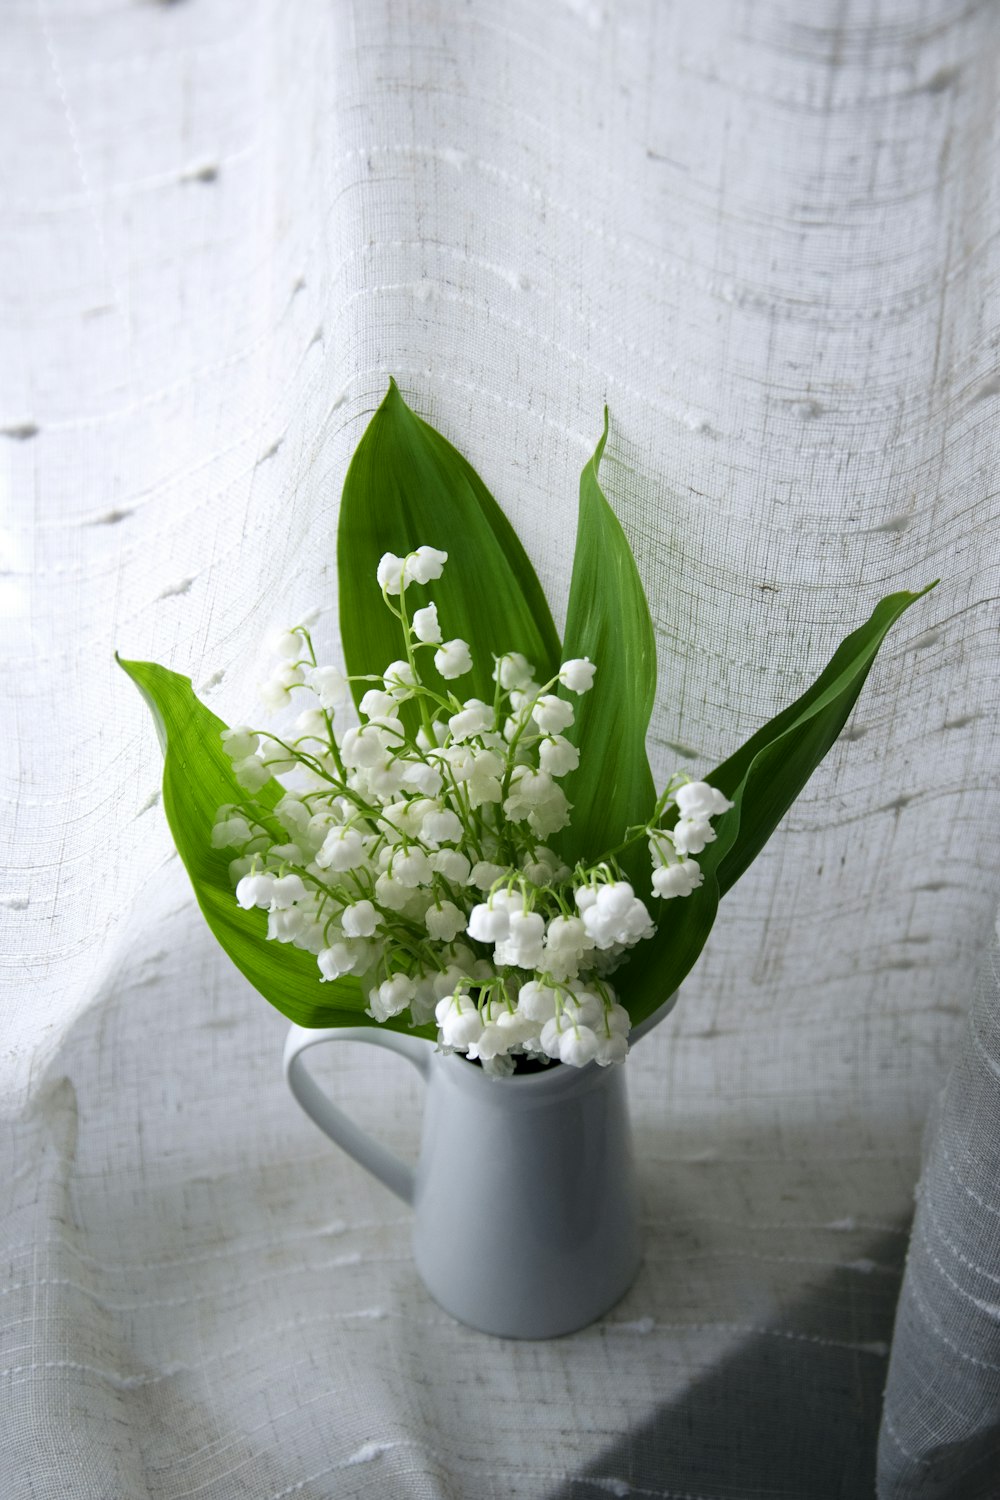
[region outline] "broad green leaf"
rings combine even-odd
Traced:
[[[421,652],[420,671],[424,683],[436,691],[493,701],[493,656],[520,651],[535,665],[540,682],[558,671],[560,643],[540,583],[512,527],[470,464],[433,428],[409,410],[394,381],[362,437],[347,472],[340,511],[337,548],[341,637],[348,673],[378,675],[403,653],[400,625],[385,607],[375,574],[380,559],[387,551],[402,556],[425,544],[449,553],[442,577],[426,587],[410,584],[404,596],[409,613],[432,599],[437,606],[444,639],[462,638],[470,645],[474,670],[451,684],[444,682],[433,667],[431,651]],[[355,701],[364,694],[366,683],[354,683]]]
[[[314,956],[290,945],[266,940],[267,916],[260,910],[243,911],[236,902],[228,870],[233,850],[211,848],[211,832],[219,806],[244,802],[246,794],[236,780],[219,736],[227,726],[196,698],[189,679],[150,662],[117,660],[136,684],[152,710],[164,755],[163,804],[173,838],[209,927],[238,969],[270,1003],[293,1021],[306,1027],[377,1025],[364,1011],[365,1001],[357,978],[322,983]],[[285,792],[274,778],[254,797],[257,803],[271,810]],[[416,1034],[434,1037],[437,1029],[423,1026]],[[391,1028],[411,1032],[405,1022],[389,1022]]]
[[[560,836],[559,851],[570,865],[582,858],[592,860],[621,844],[629,827],[646,822],[654,809],[655,791],[644,745],[656,689],[656,656],[654,632],[643,587],[625,534],[601,489],[597,473],[608,435],[608,417],[605,409],[604,431],[594,454],[582,471],[576,541],[563,652],[564,660],[587,656],[597,665],[592,689],[581,696],[564,693],[576,710],[576,722],[568,734],[580,749],[580,766],[561,782],[573,808],[571,824]],[[619,860],[636,885],[648,885],[650,866],[645,843],[635,843]]]
[[[704,780],[724,791],[735,807],[716,821],[717,839],[698,857],[705,883],[689,897],[651,903],[658,929],[655,937],[637,948],[631,960],[616,976],[634,1022],[642,1020],[673,994],[696,961],[712,927],[720,900],[750,864],[842,730],[887,632],[904,611],[936,585],[932,584],[920,592],[902,592],[883,598],[864,625],[845,639],[815,683],[789,707],[766,724]]]

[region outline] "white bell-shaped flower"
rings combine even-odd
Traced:
[[[413,696],[415,681],[413,669],[408,661],[398,660],[389,664],[383,674],[384,690],[394,702],[403,702]]]
[[[422,585],[440,578],[448,553],[423,544],[415,550],[417,551],[406,559],[406,577]]]
[[[363,839],[357,830],[337,825],[330,830],[315,857],[315,863],[321,869],[330,869],[341,872],[357,868],[365,862],[365,851]]]
[[[317,954],[317,963],[321,973],[321,982],[331,982],[344,975],[352,972],[355,961],[355,954],[350,944],[342,940],[336,940]]]
[[[684,859],[672,865],[659,867],[653,871],[652,880],[653,894],[663,899],[688,896],[703,884],[703,873],[695,859]]]
[[[706,818],[695,818],[681,817],[671,831],[673,843],[678,853],[683,856],[702,852],[708,843],[715,841],[717,834]]]
[[[672,795],[672,799],[677,806],[680,814],[684,818],[702,820],[720,815],[733,808],[733,803],[719,790],[704,782],[692,782],[678,788]]]
[[[430,937],[449,942],[459,935],[466,927],[466,914],[450,901],[444,900],[438,905],[429,905],[425,917],[425,924]]]
[[[493,677],[505,691],[517,690],[522,692],[532,682],[534,675],[534,667],[522,653],[512,652],[499,657],[495,663]]]
[[[506,905],[482,903],[473,907],[468,919],[466,930],[469,935],[477,941],[488,943],[502,942],[509,934],[510,918]]]
[[[230,729],[223,730],[220,737],[227,756],[233,761],[242,761],[253,755],[257,750],[260,737],[246,726],[238,726]]]
[[[344,908],[341,917],[341,924],[346,935],[350,937],[371,937],[379,924],[379,915],[371,900],[364,899]]]
[[[588,658],[576,658],[563,663],[558,674],[560,683],[571,691],[579,694],[591,690],[596,667]]]
[[[399,1014],[406,1009],[416,993],[416,982],[407,975],[397,974],[369,991],[369,1002],[368,1013],[379,1021],[385,1021]]]
[[[628,1043],[625,1036],[620,1033],[613,1033],[609,1036],[598,1034],[596,1051],[593,1059],[598,1065],[603,1067],[619,1064],[624,1061],[628,1051]]]
[[[270,907],[276,876],[265,872],[244,876],[237,885],[235,894],[238,903],[245,911],[257,907]]]
[[[577,1025],[563,1032],[560,1040],[559,1057],[562,1062],[571,1066],[583,1067],[595,1059],[599,1048],[598,1037],[592,1029],[584,1025]]]
[[[323,709],[332,712],[346,703],[349,697],[349,685],[345,676],[335,665],[320,665],[306,670],[304,677],[305,683],[317,696]]]
[[[450,995],[442,999],[435,1008],[435,1016],[439,1029],[441,1041],[446,1046],[463,1049],[474,1043],[483,1031],[483,1021],[475,1005],[467,994],[460,994],[454,996]]]
[[[402,852],[394,854],[391,866],[391,877],[402,886],[412,889],[431,883],[433,873],[427,855],[421,849],[410,848]]]
[[[444,848],[436,851],[429,857],[432,869],[454,885],[463,887],[470,882],[470,863],[467,857],[457,849]]]
[[[554,735],[542,739],[538,746],[539,767],[552,776],[561,776],[577,768],[580,757],[578,748],[561,735]]]
[[[423,817],[420,827],[420,838],[428,846],[435,849],[443,842],[455,843],[461,839],[463,832],[463,825],[457,814],[448,808],[433,807]]]
[[[558,734],[574,722],[574,710],[569,703],[553,694],[544,694],[536,700],[532,709],[532,717],[542,734]]]
[[[442,644],[434,655],[434,665],[441,676],[447,680],[453,680],[466,674],[472,667],[472,658],[468,643],[458,637]]]
[[[370,721],[388,721],[395,724],[398,720],[399,709],[397,699],[390,693],[381,689],[374,688],[368,690],[362,697],[359,704],[359,712]]]
[[[405,586],[404,577],[404,559],[386,551],[382,556],[377,567],[376,578],[380,588],[390,595],[399,595]]]
[[[412,621],[412,626],[414,634],[419,641],[426,644],[440,644],[442,639],[441,629],[435,604],[431,603],[415,612]]]
[[[494,715],[492,706],[473,698],[465,701],[462,709],[447,720],[448,728],[453,739],[457,741],[465,741],[492,728]]]
[[[543,1025],[555,1016],[557,993],[554,989],[537,981],[532,980],[522,986],[518,996],[518,1009],[535,1024]]]
[[[251,793],[259,791],[271,778],[271,773],[256,756],[252,755],[233,764],[233,769],[236,780],[240,786]]]
[[[305,886],[300,876],[292,872],[276,879],[272,887],[271,902],[272,910],[283,910],[289,908],[297,902],[305,900],[307,894]]]

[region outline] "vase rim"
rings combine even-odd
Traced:
[[[518,1074],[497,1078],[491,1076],[460,1053],[445,1053],[435,1050],[431,1059],[433,1066],[447,1070],[446,1075],[453,1084],[467,1092],[483,1094],[498,1101],[518,1096],[526,1102],[533,1099],[540,1100],[562,1092],[585,1090],[601,1086],[611,1074],[620,1070],[621,1063],[602,1069],[594,1061],[581,1068],[555,1061],[550,1068],[531,1073]]]

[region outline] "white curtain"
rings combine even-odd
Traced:
[[[575,0],[28,1],[6,9],[0,53],[0,378],[4,1008],[0,1098],[5,1110],[2,1492],[15,1498],[571,1495],[829,1497],[869,1494],[924,1123],[955,1055],[959,1070],[934,1125],[879,1454],[881,1494],[894,1500],[995,1495],[999,1437],[998,1003],[985,958],[998,907],[997,677],[1000,12],[951,0],[822,0],[818,4]],[[612,412],[602,480],[631,540],[657,625],[660,682],[650,744],[655,771],[707,770],[799,692],[882,594],[942,579],[890,635],[844,736],[733,894],[674,1012],[627,1062],[645,1200],[646,1265],[633,1291],[600,1326],[546,1346],[491,1341],[453,1324],[425,1296],[409,1260],[407,1216],[299,1116],[279,1076],[283,1021],[242,980],[205,931],[158,806],[159,753],[149,716],[112,652],[181,670],[228,722],[251,714],[265,634],[319,607],[318,639],[336,653],[335,527],[345,465],[391,374],[414,406],[469,456],[518,529],[561,621],[571,562],[579,470]],[[392,1145],[413,1151],[421,1112],[415,1084],[369,1049],[327,1063],[330,1088]],[[955,1191],[972,1219],[935,1240],[926,1215]],[[961,1039],[981,969],[980,1021]]]

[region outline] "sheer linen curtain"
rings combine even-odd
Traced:
[[[4,15],[0,395],[3,484],[3,1048],[3,1493],[9,1500],[467,1496],[858,1497],[874,1493],[877,1466],[883,1500],[972,1500],[1000,1492],[1000,1001],[989,946],[998,904],[997,672],[1000,12],[961,0],[820,0],[820,4],[569,0],[291,0],[22,0]],[[455,1324],[425,1296],[410,1260],[407,1215],[300,1117],[279,1076],[284,1023],[239,976],[205,931],[158,806],[159,752],[147,712],[111,654],[155,659],[191,676],[204,701],[231,723],[252,716],[265,635],[317,606],[322,648],[337,653],[334,543],[338,498],[348,459],[391,374],[416,408],[468,453],[519,531],[561,620],[571,564],[578,473],[612,411],[602,479],[633,545],[657,626],[660,684],[649,746],[657,773],[707,770],[802,689],[883,593],[943,580],[892,632],[845,735],[734,893],[672,1016],[637,1046],[627,1065],[644,1198],[646,1261],[632,1292],[599,1325],[548,1345],[491,1340]],[[413,1154],[422,1101],[404,1066],[360,1047],[326,1060],[328,1086],[393,1148]],[[928,1118],[920,1215],[908,1239]]]

